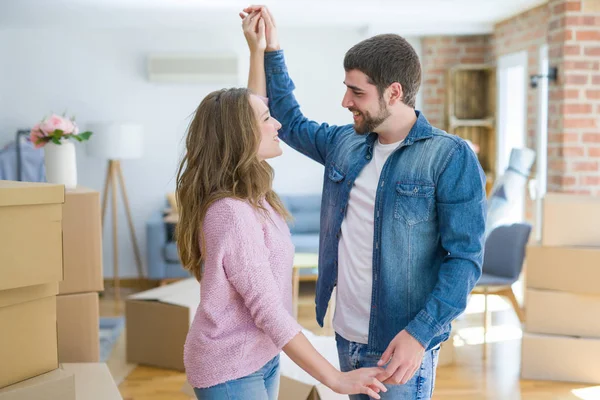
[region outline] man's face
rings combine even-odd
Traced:
[[[380,97],[376,86],[368,82],[368,76],[359,70],[346,71],[344,83],[347,87],[346,92],[342,101],[342,106],[353,113],[355,131],[360,134],[367,134],[376,130],[390,115],[383,98]]]

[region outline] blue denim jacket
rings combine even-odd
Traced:
[[[396,335],[405,329],[427,349],[433,348],[449,337],[451,322],[465,310],[469,294],[481,275],[483,256],[485,221],[485,177],[476,156],[465,141],[431,126],[422,114],[416,110],[417,121],[402,144],[390,155],[381,172],[374,208],[373,279],[368,350],[372,354],[381,354]],[[293,94],[295,87],[288,74],[282,51],[265,53],[265,67],[270,111],[281,123],[280,138],[289,145],[325,167],[321,214],[319,253],[319,274],[316,297],[317,322],[321,325],[338,275],[338,247],[342,224],[353,183],[365,165],[370,162],[377,134],[357,135],[352,125],[338,126],[319,124],[304,117]]]

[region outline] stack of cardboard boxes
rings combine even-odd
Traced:
[[[98,292],[103,291],[101,223],[99,192],[83,188],[66,191],[63,212],[63,242],[64,276],[63,281],[59,283],[59,295],[57,299],[58,343],[59,363],[99,362],[99,305]]]
[[[56,298],[59,283],[62,279],[62,204],[64,200],[63,186],[0,181],[0,328],[0,388],[58,368],[56,313]]]
[[[0,328],[0,400],[97,400],[111,400],[122,399],[105,364],[61,364],[59,345],[61,341],[60,314],[60,295],[63,282],[67,288],[80,287],[78,282],[63,279],[63,252],[69,252],[69,233],[63,231],[63,218],[71,213],[69,207],[62,208],[65,201],[64,185],[0,181]],[[97,339],[97,302],[94,311],[96,316],[95,335]],[[78,324],[65,317],[66,324]],[[78,230],[80,235],[89,235],[85,231]],[[82,315],[68,318],[87,318]],[[65,279],[69,273],[66,268],[64,274]],[[91,307],[85,312],[92,312]]]
[[[600,263],[600,198],[562,194],[548,194],[544,200],[542,245],[529,246],[527,250],[526,285],[526,322],[523,336],[521,373],[523,379],[556,380],[600,384]]]

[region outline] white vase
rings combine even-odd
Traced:
[[[69,140],[62,140],[60,146],[49,141],[44,147],[45,159],[46,179],[48,183],[64,184],[66,189],[74,189],[77,185],[77,176],[76,155],[74,143]]]

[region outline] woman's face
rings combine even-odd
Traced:
[[[260,134],[260,142],[258,152],[258,157],[261,161],[279,156],[282,154],[282,150],[280,146],[280,141],[278,137],[278,131],[281,127],[281,124],[274,118],[270,116],[269,110],[265,103],[257,95],[250,95],[250,103],[254,111],[255,117],[257,118]]]

